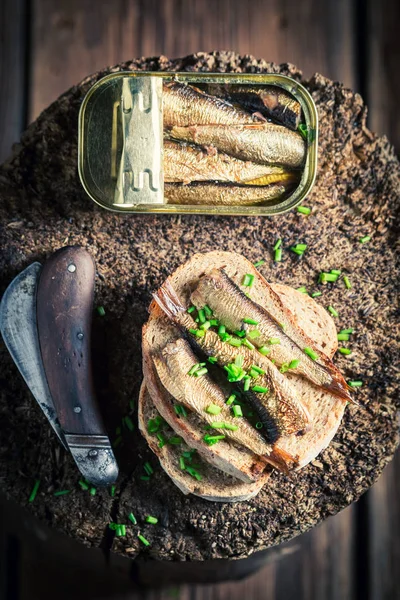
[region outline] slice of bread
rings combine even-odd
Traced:
[[[312,428],[302,436],[289,436],[280,438],[279,447],[298,458],[298,468],[302,467],[312,460],[330,443],[340,424],[346,404],[343,400],[324,391],[299,376],[287,374],[305,407],[310,412]],[[194,255],[190,260],[176,270],[170,277],[170,281],[183,303],[189,304],[190,295],[201,275],[213,268],[224,268],[236,284],[240,285],[245,274],[250,273],[256,275],[251,290],[251,298],[262,306],[265,295],[265,280],[249,261],[239,254],[217,251],[204,254]],[[290,311],[294,320],[326,355],[331,358],[337,349],[337,335],[333,321],[328,312],[307,295],[281,284],[272,284],[273,288],[278,294],[285,308]],[[169,341],[176,338],[177,330],[167,319],[154,301],[150,307],[149,319],[143,330],[143,355],[145,380],[152,398],[157,408],[165,406],[166,392],[155,378],[150,356],[151,350],[158,351]],[[172,424],[176,419],[166,420]],[[204,456],[205,460],[210,460],[209,456]],[[214,461],[214,465],[218,467],[218,463]]]
[[[190,493],[211,501],[228,502],[235,502],[248,500],[256,495],[267,481],[271,472],[267,468],[255,483],[245,483],[220,471],[199,456],[195,459],[199,464],[198,470],[203,477],[199,482],[187,472],[180,468],[180,458],[183,452],[190,450],[189,445],[183,444],[177,446],[166,444],[160,448],[156,435],[149,433],[147,429],[148,422],[159,414],[143,381],[139,396],[138,417],[139,429],[153,452],[158,458],[163,469],[184,494]],[[169,427],[169,432],[164,430],[166,435],[171,434],[175,431]]]

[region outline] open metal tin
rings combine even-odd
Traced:
[[[94,85],[85,96],[79,113],[79,173],[82,184],[88,194],[97,204],[109,210],[126,213],[174,213],[240,215],[256,216],[280,214],[298,205],[309,193],[315,181],[317,165],[318,129],[318,115],[313,99],[307,90],[295,80],[279,74],[231,74],[175,72],[138,72],[113,73],[103,78]],[[265,86],[274,86],[287,92],[300,104],[303,128],[301,134],[306,140],[305,158],[301,168],[297,170],[298,178],[296,185],[280,198],[250,205],[194,204],[173,204],[168,198],[168,184],[164,185],[164,154],[163,89],[176,83],[207,89],[220,85],[235,91],[235,86],[261,89]],[[239,183],[241,188],[247,184]]]

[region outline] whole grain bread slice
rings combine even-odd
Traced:
[[[300,437],[294,436],[282,437],[279,441],[279,447],[297,457],[299,468],[311,461],[329,444],[339,427],[346,403],[341,399],[321,390],[300,376],[288,375],[301,400],[310,413],[312,426],[311,430]],[[170,276],[169,280],[183,303],[189,305],[191,293],[201,276],[210,269],[224,267],[228,275],[238,286],[242,283],[244,275],[248,273],[254,274],[255,278],[251,291],[252,299],[262,306],[265,298],[266,281],[253,265],[244,256],[234,253],[216,251],[204,254],[197,254],[179,268]],[[310,297],[287,286],[274,283],[273,288],[278,294],[285,308],[290,311],[293,321],[314,341],[318,348],[331,358],[337,349],[337,339],[336,330],[332,319],[328,313]],[[176,331],[154,301],[150,307],[150,316],[143,332],[144,375],[151,395],[156,405],[162,405],[160,391],[162,387],[154,385],[154,378],[149,350],[158,351],[169,341],[176,338]]]
[[[190,493],[211,501],[226,502],[235,502],[248,500],[256,495],[267,481],[271,472],[270,468],[265,470],[255,483],[245,483],[232,476],[226,474],[210,464],[199,455],[195,459],[199,465],[197,469],[202,478],[199,482],[185,470],[181,468],[180,459],[183,453],[192,450],[187,444],[183,443],[178,446],[169,444],[161,445],[155,434],[149,433],[147,425],[150,419],[154,419],[160,414],[155,407],[145,383],[143,381],[139,396],[138,417],[139,428],[151,449],[158,458],[161,466],[179,489],[185,494]],[[166,436],[175,434],[173,428],[163,432]]]

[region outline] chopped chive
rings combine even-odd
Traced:
[[[194,373],[195,378],[196,377],[200,377],[208,373],[208,371],[206,367],[202,367]]]
[[[238,338],[231,337],[228,341],[227,339],[228,344],[235,347],[240,347],[242,344],[243,342],[244,341]]]
[[[150,546],[150,542],[143,536],[140,534],[138,534],[138,538],[146,547]]]
[[[179,460],[180,469],[183,470],[187,469],[186,468],[185,460],[183,456],[181,456]]]
[[[236,335],[240,338],[245,337],[246,335],[246,331],[242,330],[235,330],[234,333]]]
[[[251,368],[252,369],[258,373],[258,374],[263,375],[265,374],[265,371],[261,368],[256,365],[252,365]]]
[[[270,349],[265,345],[263,346],[262,346],[258,349],[259,353],[263,355],[263,356],[267,355],[270,351]]]
[[[224,435],[214,435],[206,434],[203,438],[204,441],[209,445],[213,445],[226,438],[226,436]]]
[[[134,425],[131,418],[129,416],[125,416],[124,421],[125,419],[125,423],[129,430],[132,431],[134,430]]]
[[[281,343],[281,340],[278,338],[270,338],[268,341],[269,344],[272,345],[277,345]]]
[[[242,417],[243,415],[242,409],[240,405],[233,405],[232,409],[235,417]]]
[[[156,524],[158,523],[158,519],[157,518],[150,515],[148,515],[145,520],[147,523],[152,524]]]
[[[346,333],[341,333],[337,334],[337,340],[340,341],[349,341],[350,337],[350,335]]]
[[[221,412],[222,408],[220,406],[213,404],[211,404],[205,409],[207,413],[211,414],[212,415],[217,415]]]
[[[115,496],[116,486],[117,485],[112,485],[110,490],[110,494],[112,498],[113,497]]]
[[[235,366],[239,367],[243,367],[244,357],[240,354],[235,357],[235,363],[234,361]]]
[[[308,129],[306,124],[302,123],[300,123],[298,127],[298,131],[302,137],[306,140],[308,139]]]
[[[297,209],[298,212],[305,215],[309,215],[311,211],[312,210],[308,207],[302,206],[298,206]]]
[[[123,524],[121,524],[117,526],[116,533],[117,536],[120,537],[126,536],[126,526]]]
[[[179,405],[174,405],[174,409],[176,414],[180,416],[187,417],[187,413],[185,407],[182,405],[181,405],[177,404]]]
[[[198,314],[199,319],[200,323],[205,323],[206,320],[205,313],[204,309],[199,309]]]
[[[327,309],[333,317],[338,317],[339,315],[339,314],[334,307],[330,305]]]
[[[290,250],[296,254],[300,256],[303,255],[307,248],[307,244],[297,244],[294,246],[290,247]]]
[[[149,420],[147,425],[147,429],[149,433],[157,433],[160,428],[165,422],[163,418],[160,415],[155,418]]]
[[[222,325],[219,325],[218,331],[218,335],[220,336],[226,333],[226,329],[224,325],[220,324]]]
[[[195,373],[200,367],[199,363],[196,363],[196,364],[192,366],[190,370],[188,371],[188,375],[193,376]]]
[[[128,517],[128,518],[135,526],[137,523],[137,521],[133,513],[131,512]]]
[[[353,328],[347,328],[349,329],[344,329],[340,331],[340,334],[351,334],[355,331],[354,330]]]
[[[143,467],[147,475],[151,475],[155,472],[154,471],[150,463],[148,461],[144,463]]]
[[[250,388],[250,379],[252,379],[248,376],[245,376],[244,379],[244,384],[243,388],[245,392],[249,390]]]
[[[246,274],[243,279],[242,285],[246,287],[251,287],[253,284],[255,277],[253,274]]]
[[[91,496],[95,496],[97,492],[96,488],[95,487],[91,487],[90,490],[90,494]]]
[[[338,278],[338,275],[331,273],[322,272],[319,276],[319,282],[321,283],[332,282],[336,282]]]
[[[319,356],[313,349],[309,347],[305,347],[303,351],[304,351],[305,355],[306,353],[312,360],[316,360],[320,357]]]
[[[226,403],[228,405],[232,405],[236,399],[236,396],[233,394],[231,394],[227,400]]]
[[[360,244],[361,243],[365,243],[370,241],[371,240],[371,236],[367,235],[368,236],[365,236],[359,239]]]
[[[259,330],[255,329],[250,331],[249,330],[248,334],[247,334],[250,339],[255,339],[259,337],[260,337],[261,334]]]
[[[56,492],[55,491],[54,496],[57,496],[55,497],[66,495],[70,493],[72,491],[70,490],[61,490]]]
[[[293,369],[297,368],[297,367],[300,363],[301,362],[300,359],[293,359],[289,364],[289,369]]]
[[[98,306],[97,309],[98,314],[102,317],[106,315],[105,310],[103,306]]]
[[[149,476],[141,475],[140,478],[143,481],[150,481],[150,477]]]
[[[308,293],[307,289],[303,286],[298,288],[297,287],[297,291],[302,292],[300,293],[308,294]]]
[[[89,486],[85,481],[81,480],[79,480],[78,484],[80,485],[81,489],[85,491],[89,490]]]
[[[263,423],[259,421],[260,422],[257,422],[255,426],[257,429],[261,429],[263,427]]]
[[[208,358],[208,362],[210,362],[212,364],[216,364],[218,361],[216,357],[212,356],[211,356],[209,357]]]
[[[211,309],[208,305],[205,305],[203,309],[204,311],[206,316],[209,317],[213,315],[213,313]]]
[[[265,260],[262,259],[254,263],[254,267],[257,268],[265,264]]]
[[[259,323],[259,322],[253,319],[249,318],[244,318],[243,321],[244,323],[254,325],[258,325]]]
[[[312,298],[318,297],[322,295],[322,292],[318,291],[314,292],[311,295]]]
[[[347,289],[351,289],[352,286],[350,281],[348,277],[349,276],[344,275],[343,278],[344,284],[345,282],[345,286]]]
[[[186,470],[186,471],[193,477],[197,480],[200,481],[202,480],[202,476],[200,474],[195,468],[188,466],[187,465]]]
[[[168,443],[172,445],[178,445],[182,443],[183,443],[183,441],[181,437],[177,436],[173,436],[168,439]]]
[[[283,363],[280,368],[280,370],[279,368],[280,373],[284,374],[285,373],[289,370],[289,363]]]
[[[112,522],[110,523],[109,524],[109,529],[113,531],[117,531],[116,530],[118,526],[118,524],[113,522]]]
[[[211,423],[211,427],[214,429],[222,429],[224,428],[224,424],[223,422],[215,421]]]
[[[258,377],[260,375],[255,369],[251,368],[250,369],[248,372],[249,376],[254,379]]]
[[[205,321],[204,323],[200,325],[200,329],[204,331],[208,330],[211,326],[211,325],[210,321]]]
[[[232,339],[232,335],[227,333],[224,333],[219,336],[222,341],[224,342],[228,342]]]
[[[363,384],[363,382],[359,380],[354,380],[356,381],[348,381],[348,385],[351,387],[361,387]]]
[[[193,304],[192,306],[190,306],[187,310],[188,313],[190,314],[196,310],[196,308]]]
[[[216,319],[212,319],[209,321],[211,326],[213,327],[217,327],[219,325],[219,321]]]
[[[235,431],[239,428],[237,427],[239,426],[228,423],[224,423],[224,428],[228,430]]]
[[[282,258],[282,250],[283,249],[279,248],[275,250],[274,258],[274,262],[280,262]]]
[[[280,249],[282,243],[282,239],[278,239],[273,247],[274,252],[275,251],[279,249]]]
[[[341,354],[346,355],[350,355],[352,353],[351,349],[342,347],[341,346],[338,350]]]
[[[157,433],[157,437],[159,441],[159,445],[158,443],[159,448],[161,448],[167,443],[167,439],[165,437],[162,433]]]
[[[255,348],[255,346],[245,338],[244,337],[242,344],[243,342],[243,345],[250,349],[250,350],[254,350]]]
[[[261,393],[268,393],[269,389],[269,388],[262,386],[261,386],[255,385],[257,386],[254,386],[250,389],[254,392]]]

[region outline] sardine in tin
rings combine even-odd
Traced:
[[[82,184],[90,197],[103,208],[124,213],[178,213],[244,215],[270,215],[282,213],[298,205],[309,193],[315,181],[317,165],[318,119],[316,107],[309,92],[295,80],[279,74],[231,74],[171,72],[121,72],[109,75],[97,82],[89,91],[83,101],[79,117],[79,172]]]

